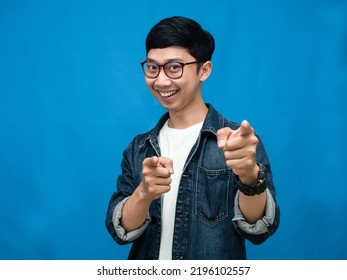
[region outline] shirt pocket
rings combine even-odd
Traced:
[[[228,204],[229,192],[228,187],[230,182],[231,174],[231,169],[226,169],[210,170],[202,167],[198,167],[197,174],[196,187],[195,210],[195,214],[197,218],[208,224],[215,224],[227,218],[228,216]]]

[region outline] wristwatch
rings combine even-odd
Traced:
[[[239,176],[236,175],[236,183],[238,188],[241,192],[247,196],[251,196],[258,195],[262,193],[266,190],[267,186],[266,181],[267,174],[266,167],[262,164],[256,163],[259,167],[259,171],[256,184],[252,186],[247,185],[242,183],[239,177]]]

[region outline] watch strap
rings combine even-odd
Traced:
[[[237,186],[240,191],[247,196],[251,196],[258,195],[264,192],[267,188],[266,180],[267,176],[267,174],[266,167],[262,164],[257,163],[259,167],[259,171],[256,185],[250,186],[242,183],[239,177],[240,176],[235,175],[236,183]]]

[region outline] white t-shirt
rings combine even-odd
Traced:
[[[162,210],[161,221],[162,227],[160,248],[159,259],[172,259],[172,248],[175,218],[177,196],[181,177],[188,155],[197,139],[203,124],[203,122],[194,125],[184,129],[178,129],[170,128],[167,121],[161,129],[159,135],[159,144],[161,151],[161,156],[169,158],[173,161],[174,174],[171,175],[172,182],[170,191],[162,195]]]

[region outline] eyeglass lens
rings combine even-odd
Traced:
[[[165,73],[169,78],[176,79],[181,77],[183,73],[183,65],[177,62],[168,62],[163,65],[162,64]],[[146,62],[144,63],[143,64],[143,70],[146,76],[150,78],[155,78],[159,75],[161,66],[154,62]]]

